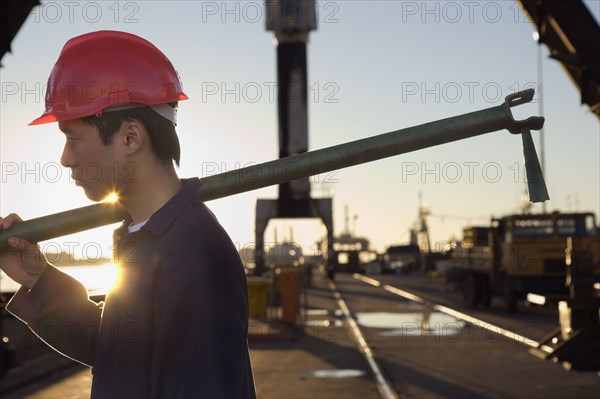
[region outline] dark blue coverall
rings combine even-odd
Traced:
[[[24,322],[42,339],[59,352],[92,367],[93,379],[91,395],[93,399],[200,398],[256,398],[247,340],[248,310],[246,277],[237,250],[228,235],[207,207],[194,197],[200,187],[199,178],[185,180],[182,189],[151,217],[141,230],[130,234],[127,229],[128,220],[114,232],[114,259],[119,267],[119,283],[107,296],[103,306],[90,301],[85,286],[50,265],[32,289],[21,288],[7,306],[8,310]]]

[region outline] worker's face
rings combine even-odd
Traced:
[[[59,128],[64,133],[66,141],[61,158],[61,165],[71,169],[71,177],[77,185],[83,188],[87,197],[94,201],[100,201],[112,193],[119,191],[119,166],[122,162],[119,152],[119,147],[116,139],[110,144],[105,146],[102,142],[96,127],[87,125],[80,119],[76,119],[59,122]]]

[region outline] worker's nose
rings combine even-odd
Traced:
[[[70,168],[76,165],[76,163],[71,153],[68,148],[67,144],[65,144],[60,160],[61,165],[65,167]]]

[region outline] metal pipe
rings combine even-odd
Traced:
[[[533,117],[519,121],[515,121],[509,108],[532,101],[534,93],[533,88],[507,96],[502,105],[433,122],[428,123],[326,148],[295,155],[208,177],[202,179],[203,183],[198,193],[198,198],[207,201],[286,182],[397,155],[496,131],[506,129],[513,133],[520,133],[523,129],[540,130],[544,123],[544,117]],[[37,242],[121,221],[128,214],[120,204],[108,203],[101,203],[17,223],[10,230],[0,232],[0,243],[4,245],[9,236],[17,236],[33,242]]]

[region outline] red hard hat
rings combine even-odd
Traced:
[[[182,90],[182,86],[177,73],[171,63],[163,53],[147,40],[129,33],[114,31],[99,31],[78,36],[69,40],[63,48],[56,63],[49,76],[45,101],[45,113],[29,124],[34,125],[83,117],[100,113],[107,108],[129,103],[152,105],[169,103],[188,99]]]

